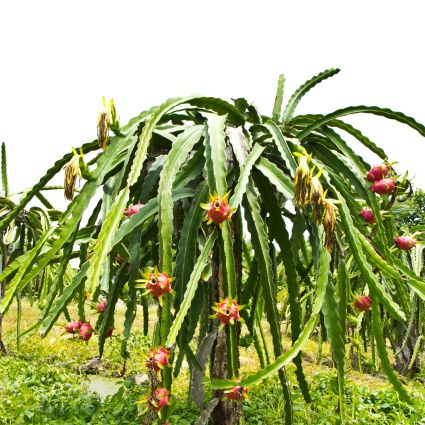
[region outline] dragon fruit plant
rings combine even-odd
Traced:
[[[60,216],[57,226],[39,231],[37,243],[5,267],[0,279],[12,279],[0,305],[0,312],[5,313],[16,296],[47,271],[55,277],[41,315],[40,335],[45,336],[70,303],[78,302],[81,317],[86,305],[93,305],[95,299],[106,300],[107,308],[101,307],[97,325],[100,357],[114,322],[115,305],[121,298],[127,309],[122,345],[124,360],[128,357],[127,343],[138,303],[143,311],[143,333],[152,336],[152,348],[145,366],[150,382],[143,421],[169,422],[174,378],[179,374],[184,359],[193,373],[209,369],[208,378],[192,379],[188,391],[199,396],[194,400],[213,425],[237,424],[248,389],[274,374],[279,380],[285,405],[285,424],[293,423],[291,389],[295,382],[288,382],[285,366],[294,363],[296,384],[307,402],[312,401],[303,367],[301,351],[313,333],[326,329],[336,369],[341,423],[345,423],[345,346],[361,338],[372,352],[403,401],[411,398],[389,362],[388,351],[397,347],[388,348],[383,335],[389,335],[404,350],[410,343],[403,344],[409,318],[418,312],[417,303],[425,294],[425,282],[410,260],[418,250],[394,224],[393,204],[409,197],[408,184],[397,176],[384,151],[343,118],[349,114],[367,113],[402,122],[425,136],[425,127],[405,114],[373,106],[352,106],[321,115],[296,115],[296,109],[303,96],[319,83],[340,72],[330,68],[300,86],[283,106],[283,75],[279,79],[275,104],[269,116],[242,98],[229,101],[212,97],[192,96],[172,99],[139,114],[121,127],[112,101],[104,103],[97,124],[98,140],[83,145],[54,163],[45,176],[0,218],[0,230],[5,233],[34,197],[42,198],[42,192],[50,180],[66,166],[65,192],[71,203]],[[240,352],[245,350],[246,341],[252,341],[260,367],[253,374],[240,365]],[[372,167],[344,141],[353,136],[382,162]],[[281,328],[284,322],[293,345],[290,350],[283,350]],[[82,338],[90,338],[93,332],[85,322],[78,331]],[[264,321],[271,336],[271,345],[265,342]],[[351,304],[351,294],[369,294]],[[370,314],[352,316],[355,310],[370,309]],[[156,308],[156,317],[149,320],[149,305]],[[77,258],[77,271],[70,268],[70,258]],[[80,179],[79,194],[71,199]],[[96,159],[85,163],[86,154]],[[202,389],[206,380],[211,392]]]
[[[60,218],[61,212],[57,210],[53,206],[39,190],[37,197],[40,204],[25,205],[25,209],[20,207],[26,202],[27,191],[18,191],[14,195],[9,189],[8,162],[6,151],[6,144],[2,142],[0,152],[1,193],[0,200],[0,222],[8,221],[7,225],[2,227],[0,241],[1,267],[2,273],[0,279],[0,301],[6,304],[11,301],[16,299],[16,348],[19,352],[23,322],[21,321],[23,304],[22,299],[29,296],[36,301],[44,316],[51,308],[51,289],[62,280],[64,286],[69,285],[74,273],[71,267],[66,267],[66,275],[51,273],[53,279],[45,278],[38,276],[28,282],[21,288],[12,289],[19,279],[15,276],[17,268],[17,263],[15,259],[23,255],[37,244],[41,245],[45,243],[45,239],[53,235],[54,228]],[[3,339],[3,319],[7,310],[0,305],[0,356],[7,355],[8,351]],[[62,168],[67,162],[62,162],[61,166],[62,172],[67,176],[66,170]],[[68,155],[67,161],[71,160],[74,155]],[[9,221],[12,212],[15,217]],[[72,179],[77,178],[79,176],[72,176]],[[13,297],[8,301],[9,296]],[[33,197],[30,193],[29,198]]]

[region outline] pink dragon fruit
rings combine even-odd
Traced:
[[[65,331],[68,333],[74,334],[78,331],[79,331],[83,323],[81,321],[77,320],[76,321],[72,321],[65,326]]]
[[[411,236],[406,235],[404,236],[399,236],[394,239],[394,243],[396,244],[399,249],[407,251],[414,247],[416,244],[416,239]]]
[[[390,193],[394,191],[395,187],[395,184],[394,179],[390,178],[383,178],[383,179],[376,181],[375,182],[371,184],[370,189],[374,192],[381,195],[385,195]]]
[[[104,313],[106,311],[107,307],[107,301],[105,300],[96,305],[96,309],[97,313]]]
[[[88,322],[84,323],[83,323],[79,331],[80,337],[82,339],[85,341],[87,341],[92,337],[94,330],[90,323],[86,323]]]
[[[368,311],[371,307],[372,303],[372,299],[368,296],[363,295],[359,295],[354,302],[354,306],[360,311]]]
[[[153,398],[151,401],[152,406],[154,411],[158,412],[162,410],[165,407],[169,405],[170,397],[170,393],[167,389],[163,387],[158,387],[160,388],[156,388],[153,394]]]
[[[375,223],[375,217],[373,212],[371,208],[367,207],[365,207],[357,214],[361,217],[368,223],[371,224]]]
[[[140,203],[132,205],[131,205],[124,211],[124,215],[129,218],[130,217],[138,213],[143,205]]]
[[[388,175],[389,170],[388,166],[384,163],[382,164],[373,166],[367,174],[366,179],[372,182],[377,181],[378,181],[384,178]]]

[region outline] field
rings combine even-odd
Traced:
[[[134,375],[138,383],[143,381],[144,360],[149,346],[149,338],[143,337],[141,315],[137,316],[129,346],[131,356],[126,366],[125,376],[120,377],[123,364],[120,352],[124,307],[117,307],[114,337],[108,341],[102,363],[88,373],[86,363],[97,354],[96,336],[86,343],[64,333],[61,324],[65,324],[65,318],[61,317],[58,324],[44,340],[36,334],[21,336],[18,351],[16,337],[16,306],[14,305],[5,318],[6,342],[10,355],[0,358],[0,424],[134,424],[143,422],[138,413],[136,402],[144,397],[147,389],[143,383],[135,384]],[[348,417],[351,424],[425,424],[425,390],[421,376],[405,383],[414,396],[415,404],[411,406],[401,403],[385,377],[379,371],[372,374],[347,371],[347,387],[346,392]],[[312,394],[312,403],[306,405],[297,387],[292,364],[287,369],[293,392],[295,424],[338,424],[337,391],[335,373],[327,343],[323,344],[321,360],[317,365],[317,344],[312,338],[303,354],[305,370]],[[270,379],[250,389],[249,398],[243,405],[243,424],[284,424],[283,403],[281,389],[276,379]],[[189,401],[186,392],[189,372],[185,363],[180,374],[173,384],[173,412],[170,423],[178,425],[194,424],[199,415],[198,408]],[[255,350],[251,347],[241,349],[241,370],[246,372],[258,368]],[[37,316],[37,309],[24,301],[21,327],[25,329],[34,324]],[[89,312],[93,324],[96,320],[96,313]],[[284,345],[289,346],[290,340],[284,337]],[[370,366],[370,361],[365,360],[365,370]]]

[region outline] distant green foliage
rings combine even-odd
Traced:
[[[425,226],[425,192],[421,189],[417,189],[409,199],[403,203],[399,203],[394,207],[393,212],[395,216],[395,221],[399,227],[406,226],[410,227],[417,226]]]

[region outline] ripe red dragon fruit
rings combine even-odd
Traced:
[[[221,328],[229,323],[233,325],[235,321],[240,321],[241,319],[239,312],[243,307],[238,305],[236,301],[231,299],[228,297],[221,300],[217,303],[212,308],[216,313],[210,316],[210,318],[215,318],[219,319]]]
[[[372,182],[377,181],[378,181],[385,178],[388,174],[389,170],[388,166],[384,163],[382,164],[373,166],[367,174],[366,179]]]
[[[213,222],[217,224],[220,224],[227,220],[230,220],[232,212],[235,210],[228,205],[228,199],[231,192],[228,192],[220,199],[217,194],[210,195],[210,203],[207,204],[201,203],[201,207],[207,211],[206,218],[209,224]]]
[[[161,346],[157,346],[159,347],[156,349],[151,349],[149,354],[148,359],[146,366],[152,366],[154,370],[158,372],[160,370],[170,366],[169,360],[170,352]]]
[[[383,179],[376,181],[375,182],[371,184],[370,188],[372,191],[381,195],[385,195],[390,193],[394,191],[395,187],[395,184],[394,179],[390,178],[383,178]]]
[[[373,212],[371,208],[367,207],[364,207],[359,213],[358,215],[364,219],[367,223],[371,224],[375,223],[375,217]]]
[[[404,236],[399,236],[394,239],[394,241],[398,248],[405,251],[409,250],[415,246],[417,241],[416,240],[416,239],[411,236],[406,235]]]
[[[130,217],[138,213],[143,205],[140,203],[132,205],[131,205],[124,211],[124,215],[129,218]]]
[[[75,333],[80,329],[83,323],[81,321],[77,320],[76,321],[72,321],[65,326],[65,331],[68,333],[74,334]]]
[[[247,387],[239,386],[234,386],[232,389],[224,392],[224,397],[230,400],[238,401],[245,400],[247,397],[248,389]]]
[[[94,331],[93,326],[92,328],[91,324],[86,322],[87,323],[83,323],[79,331],[80,336],[84,341],[88,341],[91,338]]]
[[[167,389],[163,387],[160,387],[155,389],[151,402],[154,411],[159,412],[165,407],[169,405],[170,397],[170,393]]]
[[[354,306],[360,311],[368,311],[371,307],[372,303],[372,299],[368,296],[363,295],[359,295],[354,302]]]
[[[107,307],[107,301],[105,300],[96,305],[96,309],[97,313],[104,313],[106,311]]]
[[[143,282],[143,285],[138,285],[138,287],[145,287],[147,291],[146,292],[158,298],[158,300],[162,306],[162,298],[164,294],[170,293],[174,293],[171,287],[171,282],[176,278],[172,277],[169,277],[167,273],[158,272],[156,269],[154,273],[149,272],[144,274],[143,279],[136,280],[139,282]]]

